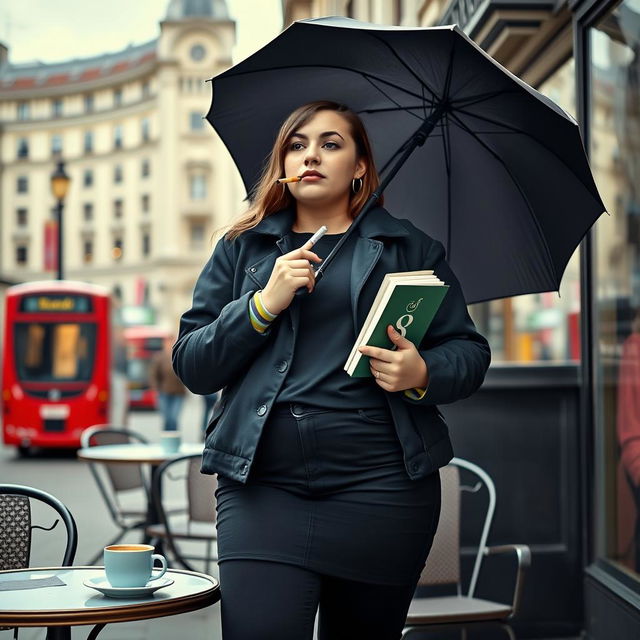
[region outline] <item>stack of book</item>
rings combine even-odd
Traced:
[[[403,336],[417,346],[425,335],[449,287],[445,284],[430,270],[390,273],[386,274],[358,337],[343,368],[351,377],[366,377],[372,375],[369,366],[369,358],[358,351],[359,346],[368,345],[391,349],[396,348],[388,336],[387,326],[391,325]]]

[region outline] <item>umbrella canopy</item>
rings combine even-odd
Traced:
[[[461,283],[467,303],[536,292],[558,290],[566,264],[587,230],[605,210],[590,172],[577,124],[569,114],[497,63],[455,25],[426,28],[387,27],[339,17],[297,21],[258,52],[212,79],[213,100],[207,117],[233,157],[249,194],[255,185],[283,120],[298,106],[315,100],[330,100],[346,104],[361,116],[372,142],[377,167],[383,178],[404,146],[431,114],[438,113],[437,122],[425,141],[409,157],[385,190],[385,207],[397,218],[406,218],[446,246],[448,260]]]

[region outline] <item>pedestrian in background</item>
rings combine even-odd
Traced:
[[[183,405],[186,389],[173,370],[171,360],[171,353],[174,337],[166,337],[163,343],[163,349],[156,354],[151,361],[149,374],[151,387],[157,392],[160,411],[164,421],[164,430],[175,432],[178,428],[178,420]]]

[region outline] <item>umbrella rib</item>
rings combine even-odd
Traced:
[[[280,71],[293,69],[314,68],[336,69],[342,71],[350,72],[365,77],[370,77],[376,80],[402,92],[410,96],[421,100],[422,98],[420,94],[379,77],[369,73],[336,65],[318,64],[289,64],[285,66],[279,66],[234,72],[233,74],[225,75],[221,80],[240,77],[241,76],[267,72],[270,71]],[[212,84],[212,90],[215,90],[215,82],[216,78],[211,78]]]
[[[557,285],[558,279],[553,260],[550,250],[543,233],[538,220],[534,213],[530,202],[520,184],[507,165],[498,154],[481,139],[453,113],[451,114],[452,119],[464,130],[470,135],[501,164],[515,186],[524,200],[530,213],[531,218],[538,232],[539,236],[546,251],[552,271],[553,280]]]
[[[572,167],[565,162],[556,152],[538,138],[526,131],[505,123],[461,109],[457,109],[458,112],[484,121],[498,126],[502,126],[509,131],[504,133],[511,133],[522,134],[537,143],[549,152],[565,166],[591,195],[594,195],[591,189],[575,171]],[[595,194],[599,200],[599,195]],[[501,132],[491,132],[494,133],[503,133]]]
[[[505,90],[490,92],[473,96],[468,96],[457,101],[454,97],[451,102],[454,107],[458,109],[480,103],[495,97],[511,93],[519,93],[519,90],[505,89]]]
[[[412,116],[422,121],[423,119],[417,114],[415,114],[403,107],[396,101],[384,92],[380,87],[376,86],[371,78],[364,74],[363,73],[363,77],[378,91],[398,108],[398,110],[404,110],[407,114]]]
[[[393,55],[408,72],[417,80],[420,85],[424,86],[436,102],[440,102],[440,98],[435,91],[431,89],[399,55],[395,49],[387,42],[377,35],[370,32],[366,34],[378,41],[388,48],[392,53]]]

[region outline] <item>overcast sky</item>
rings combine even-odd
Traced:
[[[13,63],[34,61],[53,62],[117,51],[124,48],[130,43],[139,44],[159,36],[159,22],[165,15],[170,0],[111,0],[107,2],[95,0],[0,0],[0,41],[9,46],[9,60]],[[236,47],[232,53],[234,62],[245,58],[278,34],[282,26],[281,0],[226,0],[230,15],[236,22]]]

